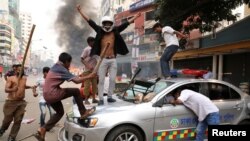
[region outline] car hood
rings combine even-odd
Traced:
[[[109,113],[124,111],[130,110],[135,108],[136,106],[137,108],[137,104],[132,103],[130,102],[122,101],[118,101],[114,103],[109,104],[111,103],[109,103],[103,106],[97,106],[96,113],[96,114]]]
[[[140,106],[144,103],[140,104],[137,104],[130,102],[125,101],[117,98],[118,97],[113,98],[116,99],[116,102],[112,103],[108,103],[105,97],[104,101],[104,105],[100,106],[92,104],[90,105],[85,105],[87,109],[89,109],[94,106],[96,106],[96,112],[92,115],[95,116],[106,114],[121,112],[126,111],[130,111],[130,112],[136,109],[138,108],[136,107],[142,107]],[[77,105],[75,105],[77,104],[73,105],[73,110],[75,118],[76,117],[80,117],[80,116]]]

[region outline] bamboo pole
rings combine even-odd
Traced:
[[[107,43],[107,45],[103,50],[100,56],[100,59],[98,60],[96,65],[92,73],[97,73],[97,72],[104,57],[106,52],[107,52],[108,47],[109,49],[110,43]]]
[[[24,71],[24,67],[27,55],[30,45],[34,30],[36,26],[36,25],[33,24],[30,35],[29,34],[29,38],[27,46],[25,50],[25,53],[23,58],[20,72],[18,78],[18,84],[22,76],[22,72]]]

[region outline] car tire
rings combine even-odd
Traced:
[[[142,134],[136,127],[132,126],[121,126],[119,127],[118,127],[112,130],[108,135],[106,139],[106,141],[129,141],[125,139],[128,138],[130,138],[131,141],[131,138],[130,137],[134,138],[134,140],[141,141],[143,141],[143,137]]]

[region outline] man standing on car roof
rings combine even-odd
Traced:
[[[115,88],[115,82],[117,71],[117,65],[116,58],[117,54],[125,55],[129,52],[127,47],[123,39],[119,33],[126,29],[129,25],[131,23],[142,14],[140,13],[136,14],[134,17],[125,22],[119,26],[114,26],[114,21],[112,20],[114,19],[109,16],[104,16],[101,20],[101,26],[98,25],[86,15],[81,11],[81,6],[79,5],[78,4],[77,9],[81,15],[95,31],[97,34],[95,38],[95,41],[94,46],[91,51],[91,55],[99,55],[99,57],[101,53],[107,45],[107,44],[111,44],[110,45],[105,54],[102,62],[98,71],[99,80],[98,87],[99,102],[98,105],[102,105],[104,104],[103,97],[103,93],[105,76],[107,71],[107,68],[109,68],[109,86],[108,97],[107,101],[110,102],[116,102],[116,100],[112,98],[112,95]]]

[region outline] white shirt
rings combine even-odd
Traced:
[[[166,26],[162,28],[162,37],[163,37],[166,44],[166,48],[167,47],[171,45],[175,45],[179,46],[179,42],[177,37],[175,33],[174,32],[175,30],[169,26]]]
[[[43,96],[43,88],[45,80],[43,77],[38,79],[37,79],[36,83],[37,87],[37,92],[39,96],[39,102],[41,103],[45,103],[46,102]]]
[[[207,115],[211,113],[218,112],[219,110],[216,106],[210,99],[203,95],[194,91],[185,89],[187,90],[183,90],[178,98],[178,99],[182,101],[185,106],[189,108],[198,116],[198,120],[201,121],[203,121]]]

